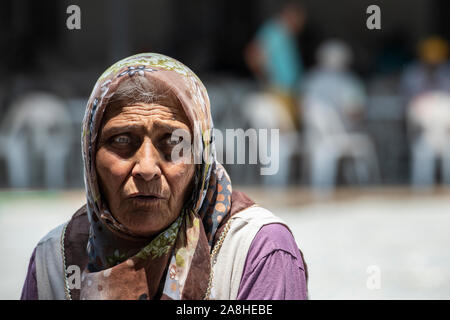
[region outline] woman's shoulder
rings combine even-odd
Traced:
[[[233,299],[237,298],[240,283],[248,256],[254,256],[250,259],[253,263],[258,258],[262,258],[258,253],[255,257],[255,252],[260,250],[268,255],[271,252],[282,250],[295,253],[296,249],[295,241],[289,229],[284,221],[269,210],[260,206],[253,204],[233,214],[230,220],[223,243],[218,251],[214,268],[214,277],[215,298],[228,299]]]
[[[65,251],[66,247],[71,249],[68,251],[73,251],[72,248],[76,248],[78,242],[82,242],[83,244],[87,241],[88,229],[88,220],[86,212],[85,204],[67,221],[50,230],[46,235],[39,240],[35,248],[37,261],[53,261],[57,264],[59,264],[62,258],[61,253]]]
[[[247,263],[254,264],[263,259],[269,257],[274,254],[278,253],[292,257],[295,260],[298,267],[304,270],[304,265],[301,252],[292,234],[286,225],[275,223],[263,226],[254,237],[248,252]]]
[[[280,247],[285,247],[287,243],[295,242],[292,234],[287,224],[278,216],[271,211],[257,204],[244,193],[239,191],[233,191],[232,198],[232,204],[231,217],[229,222],[228,241],[233,239],[238,242],[243,241],[249,244],[258,234],[258,238],[265,241],[261,241],[265,246]]]
[[[234,221],[230,222],[234,225],[239,224],[243,224],[247,226],[247,228],[257,228],[258,230],[262,227],[266,225],[275,223],[284,225],[288,230],[287,224],[278,216],[269,210],[256,204],[252,205],[234,214],[231,218]]]
[[[250,224],[255,224],[262,223],[266,220],[269,219],[281,221],[277,216],[267,209],[264,208],[255,203],[248,195],[241,191],[233,190],[231,198],[231,208],[230,213],[232,220],[240,220]]]
[[[303,260],[303,256],[296,243],[293,236],[287,228],[281,224],[269,224],[262,227],[258,232],[254,238],[248,252],[239,288],[237,299],[266,300],[303,299],[307,299],[307,292],[306,265]]]
[[[60,238],[65,225],[68,223],[66,222],[65,222],[52,229],[44,236],[40,239],[37,245],[37,247],[40,247],[44,245],[49,242],[59,241]]]
[[[84,205],[74,213],[71,219],[57,226],[52,229],[44,236],[38,241],[37,247],[41,246],[49,242],[56,242],[60,243],[63,233],[69,224],[82,225],[84,225],[87,220],[86,205]]]
[[[231,222],[231,226],[235,228],[241,229],[240,234],[244,237],[251,236],[251,250],[257,252],[262,256],[267,255],[277,250],[281,250],[294,256],[298,256],[298,248],[293,235],[288,225],[279,217],[269,210],[260,206],[254,205],[234,215],[232,219],[236,221]]]
[[[88,232],[88,222],[85,205],[72,216],[70,220],[54,228],[43,237],[38,243],[35,249],[35,267],[32,271],[36,280],[36,286],[39,293],[39,299],[66,299],[64,279],[65,279],[64,272],[66,265],[74,265],[73,261],[84,261],[85,254],[83,249],[86,245]]]

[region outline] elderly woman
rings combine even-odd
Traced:
[[[76,212],[69,221],[48,233],[38,244],[31,257],[28,273],[22,293],[22,299],[306,299],[307,294],[305,266],[300,252],[289,229],[272,213],[258,206],[243,193],[232,190],[231,181],[223,167],[215,159],[215,151],[211,136],[212,122],[208,97],[205,88],[197,76],[188,68],[176,60],[160,54],[146,53],[129,57],[114,64],[97,81],[87,105],[83,124],[82,143],[87,203]],[[191,136],[192,153],[178,147]]]

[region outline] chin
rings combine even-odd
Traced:
[[[165,199],[151,198],[147,198],[143,197],[145,198],[132,198],[128,200],[129,202],[129,206],[132,210],[147,211],[151,212],[152,211],[156,210],[160,211],[160,210],[164,209],[165,206],[167,206],[167,200]]]
[[[165,229],[165,225],[162,223],[160,223],[153,218],[149,217],[140,217],[135,219],[134,220],[124,224],[128,229],[141,236],[150,236],[157,235],[157,234]]]
[[[167,217],[170,217],[166,210],[162,208],[149,208],[145,206],[140,206],[131,208],[125,211],[126,212],[126,216],[119,220],[124,226],[133,232],[139,235],[144,236],[151,236],[156,235],[163,230],[169,226],[172,221],[167,221]]]

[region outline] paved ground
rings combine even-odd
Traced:
[[[314,201],[309,192],[301,189],[277,190],[244,189],[259,203],[269,208],[285,220],[290,227],[309,267],[309,290],[311,299],[450,299],[450,193],[444,190],[433,194],[412,194],[407,189],[342,190],[332,199]],[[15,299],[19,297],[26,271],[29,257],[36,243],[51,228],[65,221],[83,202],[83,191],[74,191],[65,193],[45,192],[0,192],[0,251],[3,255],[0,271],[0,299]]]

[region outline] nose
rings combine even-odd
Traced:
[[[145,181],[150,181],[155,179],[159,179],[161,175],[161,171],[159,165],[158,151],[154,147],[150,140],[151,139],[146,139],[142,144],[139,149],[135,154],[135,164],[132,171],[132,176],[136,178],[141,179]]]

